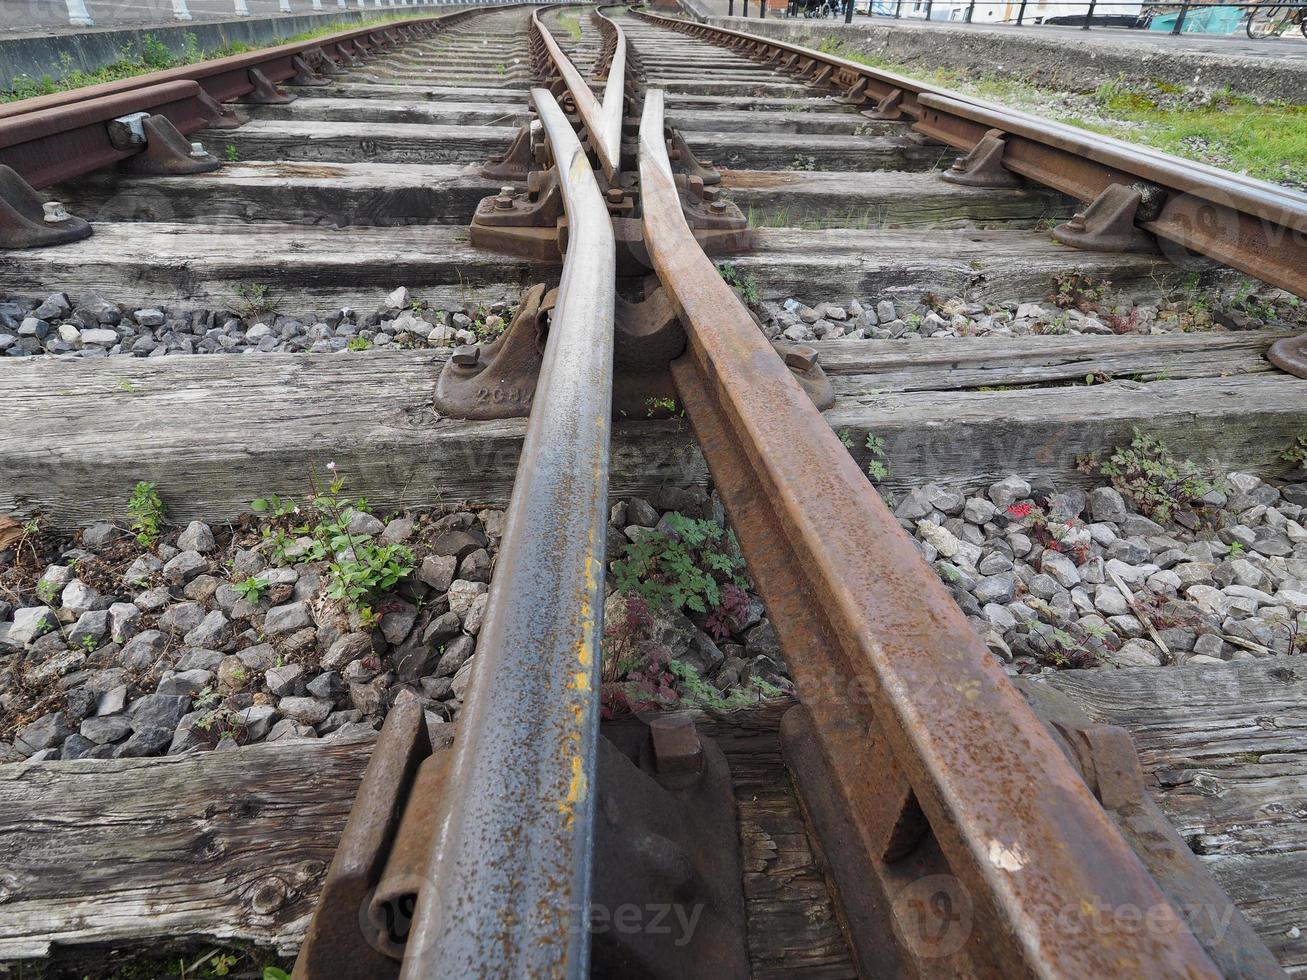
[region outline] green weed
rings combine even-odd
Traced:
[[[705,613],[722,604],[724,586],[745,587],[744,563],[732,533],[710,520],[696,520],[677,513],[667,514],[665,530],[651,530],[636,541],[626,544],[621,557],[611,564],[618,591],[637,593],[651,606]]]
[[[128,501],[128,512],[132,519],[131,527],[139,544],[145,547],[152,547],[158,542],[166,517],[166,509],[157,491],[155,484],[142,481],[137,483]]]

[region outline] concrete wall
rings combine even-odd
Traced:
[[[1180,86],[1216,90],[1228,85],[1232,91],[1258,98],[1302,104],[1307,100],[1307,59],[1214,53],[1167,43],[1168,37],[1113,44],[1105,32],[1056,31],[1052,28],[957,27],[900,20],[846,25],[832,21],[705,16],[705,4],[681,0],[683,7],[696,19],[817,49],[826,40],[840,41],[851,50],[911,66],[917,64],[930,69],[945,66],[954,70],[1019,79],[1069,91],[1090,91],[1113,80],[1156,80]]]
[[[72,32],[7,36],[0,27],[0,91],[11,91],[20,76],[37,79],[47,74],[58,79],[77,69],[90,72],[121,59],[124,52],[137,52],[146,35],[162,43],[179,56],[185,52],[192,36],[199,51],[210,52],[236,41],[259,47],[269,46],[291,36],[336,22],[350,23],[383,15],[422,16],[453,8],[454,4],[380,8],[371,5],[361,10],[353,0],[350,8],[340,9],[333,0],[323,0],[324,11],[318,14],[306,13],[268,17],[266,8],[276,9],[278,0],[245,0],[253,13],[257,7],[264,16],[235,18],[223,8],[233,0],[194,0],[196,7],[221,13],[225,20],[196,20],[183,24],[118,29],[102,28]],[[133,0],[141,4],[160,3],[171,12],[171,0]],[[308,0],[292,0],[299,7],[307,6]],[[66,11],[64,0],[57,0],[58,6]]]
[[[130,25],[163,24],[185,20],[178,14],[181,7],[194,20],[231,18],[238,15],[237,0],[80,0],[96,28]],[[19,33],[41,33],[48,29],[65,29],[71,26],[69,0],[0,0],[0,31]],[[314,0],[287,0],[291,15],[302,15],[343,9],[339,0],[317,0],[318,7],[314,7]],[[273,17],[286,15],[279,0],[245,0],[251,17]],[[367,8],[404,6],[403,0],[363,0]],[[360,5],[358,0],[346,0],[345,7],[356,10]],[[72,9],[78,9],[78,0],[73,0]],[[409,5],[416,5],[418,0],[409,0]]]

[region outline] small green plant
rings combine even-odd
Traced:
[[[54,605],[60,594],[60,587],[51,581],[38,581],[36,588],[36,593],[39,600],[48,605]]]
[[[262,980],[290,980],[290,975],[284,970],[276,966],[265,966],[262,975]]]
[[[1190,460],[1176,458],[1162,441],[1135,428],[1129,447],[1119,447],[1103,462],[1099,463],[1095,455],[1078,461],[1082,472],[1095,473],[1108,477],[1115,488],[1133,501],[1143,514],[1161,521],[1169,520],[1177,509],[1190,508],[1200,498],[1217,487],[1219,481],[1213,473],[1204,470]]]
[[[142,481],[137,483],[128,501],[128,512],[132,519],[132,529],[138,543],[145,547],[153,547],[158,541],[166,516],[165,507],[157,491],[155,484]]]
[[[1078,270],[1066,273],[1059,273],[1054,277],[1055,291],[1049,299],[1062,310],[1074,308],[1087,313],[1096,310],[1106,297],[1111,284],[1107,281],[1097,281]]]
[[[285,517],[298,512],[296,503],[292,500],[282,498],[276,495],[265,497],[255,498],[251,503],[251,510],[256,513],[266,515],[273,518]]]
[[[645,406],[648,418],[652,418],[659,415],[673,416],[684,415],[683,409],[678,412],[679,403],[675,397],[662,397],[650,396],[645,399]]]
[[[227,162],[235,162],[239,161],[239,150],[235,144],[227,143],[224,149],[224,157]]]
[[[238,311],[247,322],[275,312],[275,308],[270,299],[270,289],[266,284],[255,282],[239,284],[236,291],[241,300],[241,309]]]
[[[870,453],[870,457],[866,467],[867,474],[873,483],[879,483],[889,476],[889,468],[885,460],[885,439],[868,433],[866,439],[865,446]]]
[[[1294,445],[1281,454],[1281,458],[1292,465],[1297,469],[1307,472],[1307,434],[1302,434],[1297,437]]]
[[[119,379],[117,382],[117,388],[122,391],[130,393],[136,391],[135,387],[131,381],[126,379]]]
[[[762,698],[773,698],[783,696],[785,691],[760,677],[752,677],[747,685],[736,687],[728,693],[721,692],[702,677],[695,665],[682,661],[670,660],[666,668],[676,677],[680,691],[680,698],[683,703],[708,710],[722,712],[742,709],[755,704]]]
[[[507,69],[505,64],[502,62],[496,64],[495,69],[497,74],[501,76],[505,74]]]
[[[354,336],[346,343],[346,349],[352,351],[365,351],[371,349],[373,345],[367,338],[360,336]]]
[[[232,583],[232,587],[245,599],[252,604],[258,604],[269,585],[267,580],[251,576],[240,581]]]
[[[331,599],[342,601],[369,621],[372,617],[371,604],[379,594],[392,588],[409,575],[417,565],[413,552],[403,544],[382,544],[365,535],[353,533],[348,529],[355,513],[368,513],[367,501],[360,497],[351,504],[341,496],[345,480],[335,474],[335,462],[327,464],[334,477],[324,488],[319,486],[316,476],[311,477],[312,489],[307,510],[314,519],[288,528],[277,526],[264,528],[263,534],[275,562],[327,561],[326,595]],[[302,512],[293,502],[273,497],[253,500],[250,508],[257,513],[271,513],[274,519],[284,524]]]
[[[746,273],[742,272],[732,263],[723,263],[718,266],[719,274],[726,283],[737,291],[746,304],[755,305],[759,300],[759,294],[756,280]]]
[[[81,639],[80,644],[87,654],[93,653],[97,646],[97,642],[91,635],[83,635]]]
[[[1245,547],[1241,542],[1236,540],[1230,543],[1228,547],[1227,557],[1230,561],[1241,557],[1245,554]]]
[[[612,563],[617,590],[637,593],[651,606],[706,613],[722,604],[724,586],[745,587],[744,565],[733,535],[711,520],[695,520],[674,512],[666,516],[666,530],[653,530],[625,546],[622,557]]]

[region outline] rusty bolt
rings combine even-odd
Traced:
[[[465,345],[456,348],[451,355],[451,359],[455,365],[462,367],[474,367],[479,363],[480,353],[480,348],[475,345]]]
[[[509,210],[513,208],[514,204],[514,188],[511,186],[503,186],[495,200],[495,208],[498,210]]]
[[[726,211],[730,203],[721,199],[715,199],[709,203],[709,208],[713,213],[720,214]]]
[[[43,216],[45,221],[49,223],[56,223],[67,221],[70,217],[61,202],[57,201],[50,201],[43,204]]]
[[[671,715],[658,717],[650,723],[654,758],[659,774],[696,774],[702,772],[704,763],[703,748],[692,718],[688,715]]]
[[[621,203],[624,197],[624,192],[619,188],[610,188],[607,192],[607,198],[610,203],[617,204]]]
[[[795,346],[786,350],[784,354],[784,360],[787,366],[802,371],[810,370],[818,364],[819,354],[816,349],[806,346]]]

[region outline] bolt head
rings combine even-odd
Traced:
[[[43,204],[43,216],[45,221],[49,223],[58,223],[69,220],[69,215],[60,201],[50,201]]]
[[[818,364],[819,354],[816,349],[806,346],[795,346],[786,350],[784,354],[784,361],[788,367],[801,371],[810,370]]]
[[[480,355],[480,348],[475,345],[465,345],[456,348],[451,355],[451,359],[454,364],[461,367],[474,367],[479,363]]]

